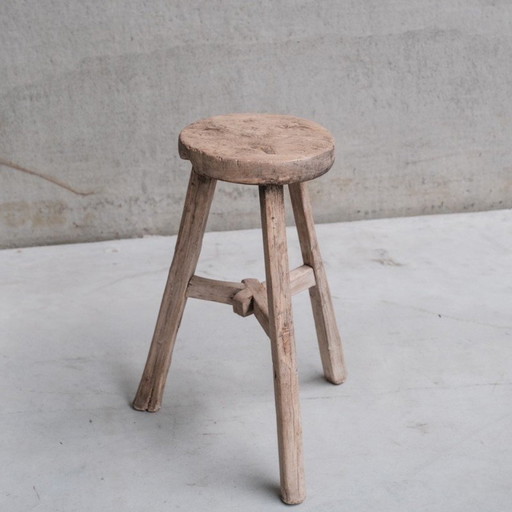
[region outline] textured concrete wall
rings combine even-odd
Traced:
[[[324,221],[512,207],[512,2],[504,0],[320,0],[316,1],[166,0],[3,0],[0,4],[0,204],[0,229],[2,246],[26,245],[176,233],[188,174],[188,163],[177,158],[177,138],[180,128],[201,117],[234,111],[268,111],[294,114],[316,120],[332,130],[337,140],[337,162],[330,173],[312,184],[317,220]],[[253,226],[259,223],[255,188],[220,184],[208,229],[223,229]]]

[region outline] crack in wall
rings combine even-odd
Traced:
[[[61,181],[56,178],[44,174],[21,166],[15,163],[0,158],[0,167],[6,167],[12,170],[19,171],[39,178],[51,183],[72,193],[76,195],[83,196],[87,196],[91,195],[95,193],[94,191],[90,191],[86,192],[80,191],[65,183]]]

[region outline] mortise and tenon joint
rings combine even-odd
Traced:
[[[235,313],[243,317],[254,315],[268,336],[269,334],[268,305],[266,283],[253,279],[245,279],[240,283],[216,280],[206,278],[194,275],[190,280],[187,289],[187,297],[199,299],[232,305]],[[303,265],[289,272],[290,289],[292,295],[313,287],[316,283],[313,268],[308,265]]]

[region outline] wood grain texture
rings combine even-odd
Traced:
[[[331,134],[320,125],[311,121],[293,116],[269,114],[230,114],[203,119],[188,126],[179,135],[179,151],[181,158],[189,160],[197,172],[219,180],[248,184],[285,184],[313,179],[327,172],[334,162],[334,140]]]
[[[341,339],[335,316],[330,290],[318,244],[309,194],[305,183],[296,183],[289,186],[290,195],[304,263],[312,267],[315,274],[316,285],[309,290],[324,374],[327,380],[335,384],[341,384],[346,377]]]
[[[187,290],[187,297],[216,302],[232,305],[235,295],[246,288],[243,283],[217,280],[206,278],[200,276],[194,275],[189,282]]]
[[[159,410],[176,338],[186,302],[188,284],[195,271],[201,248],[202,240],[211,203],[213,198],[216,183],[213,179],[198,174],[192,171],[189,183],[181,222],[174,254],[167,281],[146,365],[132,406],[137,410],[154,412]]]
[[[288,504],[301,503],[305,498],[302,434],[299,392],[299,382],[297,372],[289,274],[289,266],[286,240],[283,186],[270,185],[259,187],[266,275],[266,282],[269,312],[269,331],[271,342],[274,373],[274,385],[277,423],[281,489],[281,499]]]
[[[187,298],[191,297],[232,305],[235,312],[243,316],[254,314],[270,339],[272,355],[279,455],[281,498],[286,504],[299,504],[305,499],[303,448],[299,390],[291,299],[293,294],[309,289],[324,372],[327,379],[335,383],[343,382],[345,376],[341,343],[324,268],[318,247],[309,197],[304,182],[328,171],[334,159],[334,143],[329,133],[316,123],[294,117],[260,114],[237,114],[206,119],[188,127],[180,134],[180,155],[192,161],[193,165],[175,250],[144,372],[133,403],[135,410],[157,411],[160,406],[174,346]],[[217,179],[259,185],[266,282],[246,278],[240,283],[209,279],[194,275]],[[304,264],[289,272],[283,190],[283,184],[289,184]]]
[[[315,286],[316,282],[313,269],[308,265],[303,265],[293,269],[290,273],[290,282],[291,294],[294,295],[312,287]]]
[[[289,275],[291,294],[294,295],[315,285],[315,279],[313,269],[307,265],[303,265],[292,270]],[[244,317],[253,314],[253,293],[251,287],[245,287],[232,298],[232,301],[234,312]],[[265,287],[266,283],[262,281],[261,285]],[[246,284],[247,279],[242,281]]]
[[[267,292],[266,288],[262,283],[255,279],[246,279],[242,281],[250,292],[252,297],[252,310],[256,318],[267,335],[270,336],[269,325],[269,318]]]

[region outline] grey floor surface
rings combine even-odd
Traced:
[[[286,508],[277,498],[278,469],[269,342],[253,317],[239,318],[225,305],[189,300],[180,331],[162,410],[156,414],[135,412],[130,406],[146,356],[175,239],[167,237],[0,251],[0,510],[5,512],[48,511],[280,511]],[[344,340],[349,377],[345,385],[333,386],[323,380],[307,293],[293,299],[300,374],[308,499],[296,511],[392,511],[507,512],[512,510],[512,211],[490,212],[319,225],[318,232]],[[198,274],[234,280],[264,276],[259,230],[206,234]],[[292,264],[301,264],[294,228],[288,229]]]

